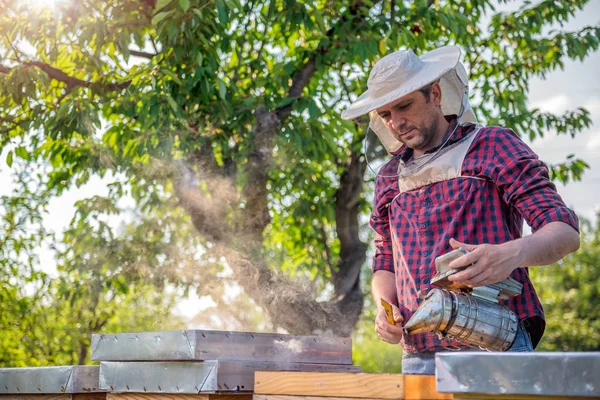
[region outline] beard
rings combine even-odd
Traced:
[[[414,128],[414,131],[408,136],[404,136],[397,132],[393,132],[397,140],[398,140],[408,147],[412,149],[420,150],[425,149],[432,145],[435,140],[438,129],[438,121],[434,119],[428,124],[425,122],[421,124],[400,126],[398,130],[400,132],[407,132]]]

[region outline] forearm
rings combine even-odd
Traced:
[[[577,250],[580,244],[579,233],[568,224],[561,222],[551,222],[541,228],[532,235],[507,243],[507,245],[512,246],[518,257],[519,262],[517,266],[523,267],[549,265],[558,261],[568,254]]]
[[[545,225],[533,234],[529,236],[501,244],[494,245],[488,244],[475,245],[459,242],[454,239],[450,239],[450,244],[453,248],[464,247],[469,253],[451,262],[449,266],[456,269],[467,267],[463,270],[448,277],[450,281],[459,282],[472,287],[477,287],[497,283],[503,281],[513,272],[515,268],[545,265],[551,264],[559,260],[569,253],[577,250],[579,246],[579,233],[566,223],[556,221]]]
[[[373,297],[378,309],[382,307],[380,300],[382,298],[391,304],[397,305],[397,295],[395,279],[395,274],[392,272],[383,270],[379,270],[374,272],[371,286]]]

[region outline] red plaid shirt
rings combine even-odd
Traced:
[[[404,146],[394,154],[394,158],[381,169],[376,179],[374,208],[370,223],[376,233],[373,269],[395,272],[399,308],[405,321],[409,319],[422,300],[418,294],[425,294],[431,289],[430,280],[435,274],[435,258],[452,250],[449,244],[450,237],[471,244],[499,244],[522,237],[523,218],[534,232],[551,221],[563,221],[579,231],[578,218],[564,203],[549,179],[547,167],[527,145],[511,130],[499,127],[485,127],[480,130],[470,147],[462,166],[462,175],[479,177],[484,179],[458,178],[440,182],[399,194],[397,175],[399,160],[408,161],[412,156],[412,150]],[[522,294],[507,301],[507,305],[528,325],[528,330],[536,332],[541,339],[545,325],[543,310],[526,268],[518,268],[510,276],[523,284]],[[458,343],[440,339],[432,333],[405,335],[402,345],[406,352],[439,351],[445,346],[466,347]],[[448,144],[458,141],[474,129],[474,125],[458,126]],[[457,123],[455,119],[450,125],[447,136]]]

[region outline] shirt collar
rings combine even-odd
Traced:
[[[458,141],[465,137],[471,130],[472,124],[468,123],[457,127],[458,121],[455,114],[451,116],[447,117],[449,124],[448,128],[440,145],[425,152],[427,154],[438,151],[442,145],[449,145]],[[395,157],[399,157],[401,161],[405,162],[405,163],[411,160],[413,156],[413,150],[405,145],[404,145],[391,154]],[[448,139],[451,134],[453,136],[448,140]],[[456,126],[456,131],[454,130]]]

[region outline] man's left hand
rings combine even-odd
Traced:
[[[470,287],[475,287],[498,283],[509,277],[513,270],[521,265],[519,246],[514,242],[509,242],[497,245],[488,244],[472,245],[460,242],[454,239],[450,239],[450,245],[455,249],[462,247],[470,253],[460,257],[449,264],[450,268],[470,267],[449,277],[450,281],[460,282]]]

